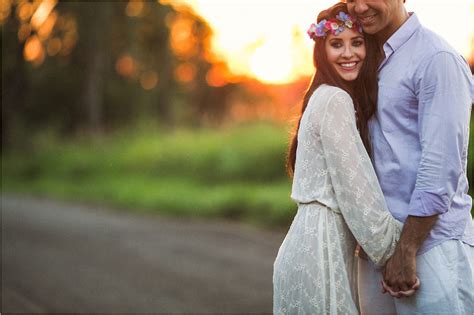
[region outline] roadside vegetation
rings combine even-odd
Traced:
[[[36,145],[29,153],[10,151],[2,156],[2,191],[7,192],[26,193],[35,195],[97,203],[137,211],[153,211],[165,214],[181,216],[225,217],[245,220],[265,225],[281,225],[289,222],[294,214],[295,207],[289,196],[291,185],[284,168],[287,133],[283,127],[269,124],[255,124],[216,131],[207,129],[184,129],[168,132],[146,128],[130,133],[120,133],[100,139],[83,139],[71,141],[59,140],[44,134],[32,140]]]

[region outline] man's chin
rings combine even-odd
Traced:
[[[362,27],[364,33],[371,35],[375,35],[378,31],[375,27],[370,26],[368,27]]]

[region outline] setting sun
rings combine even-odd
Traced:
[[[214,33],[212,48],[215,54],[226,62],[232,74],[253,77],[263,82],[280,84],[294,81],[300,77],[311,75],[313,69],[311,57],[312,51],[312,41],[308,39],[305,33],[308,27],[315,19],[318,12],[334,3],[334,0],[322,0],[274,1],[266,0],[252,1],[246,0],[236,1],[183,0],[181,1],[161,1],[175,5],[188,4],[209,23]],[[474,5],[472,0],[408,0],[406,6],[409,11],[415,11],[424,25],[441,35],[466,57],[470,57],[474,23]],[[454,27],[458,22],[463,28]]]

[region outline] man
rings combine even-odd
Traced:
[[[474,230],[470,212],[473,200],[467,195],[468,185],[466,176],[468,133],[473,91],[473,79],[466,61],[437,35],[422,26],[414,13],[410,14],[406,11],[403,0],[347,0],[348,12],[358,18],[365,32],[375,36],[383,54],[379,68],[378,110],[369,125],[373,150],[373,162],[389,209],[394,217],[403,222],[404,226],[396,251],[383,270],[379,270],[369,261],[359,259],[361,308],[362,314],[474,314]],[[405,297],[403,291],[419,287],[415,284],[417,275],[422,285],[412,297]],[[382,294],[380,290],[381,275],[394,297]]]

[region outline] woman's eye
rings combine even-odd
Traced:
[[[342,44],[338,42],[332,42],[331,45],[331,47],[335,48],[339,48],[342,47]]]
[[[364,42],[360,40],[358,41],[354,41],[352,44],[353,46],[358,47],[364,44]]]

